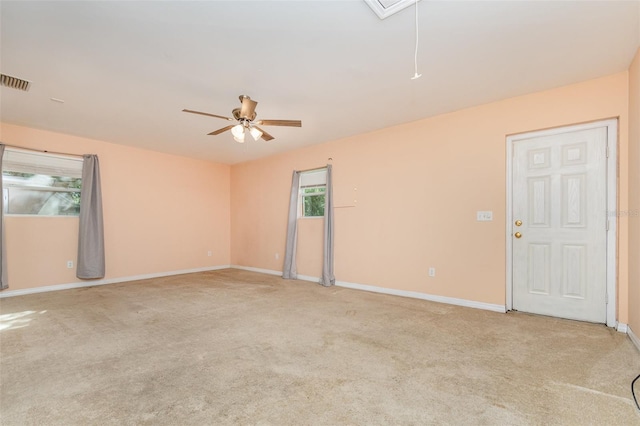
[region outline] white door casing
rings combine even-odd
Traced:
[[[593,322],[604,322],[615,327],[615,233],[607,212],[615,210],[615,161],[616,119],[601,122],[512,136],[507,138],[508,163],[507,168],[507,309]]]

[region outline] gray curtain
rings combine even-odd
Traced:
[[[96,279],[105,277],[105,262],[103,218],[99,163],[97,155],[84,154],[83,159],[82,186],[79,225],[79,234],[77,268],[76,276],[81,279]]]
[[[0,223],[0,255],[1,259],[0,264],[0,290],[8,288],[8,270],[7,265],[6,242],[5,232],[4,213],[4,195],[2,181],[2,160],[5,148],[5,144],[0,144]]]
[[[334,209],[332,191],[332,166],[327,164],[326,181],[325,203],[324,220],[324,232],[323,269],[320,284],[327,287],[335,284],[334,267]]]
[[[299,188],[300,172],[295,171],[293,172],[291,189],[287,231],[286,243],[283,272],[283,278],[288,279],[297,279],[296,260],[297,226],[297,218],[298,200]]]

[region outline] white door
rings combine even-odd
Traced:
[[[513,141],[512,180],[512,300],[513,309],[533,313],[586,321],[604,323],[607,318],[606,302],[607,282],[607,126],[599,127]]]

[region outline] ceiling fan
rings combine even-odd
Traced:
[[[244,143],[246,133],[249,133],[256,142],[259,138],[268,141],[275,138],[257,126],[278,126],[301,127],[301,120],[262,120],[254,121],[257,115],[255,111],[258,102],[252,100],[246,95],[239,95],[241,106],[232,110],[232,118],[209,113],[185,109],[181,110],[185,112],[224,119],[230,121],[234,121],[237,123],[215,130],[207,135],[218,135],[230,129],[235,141],[240,143]]]

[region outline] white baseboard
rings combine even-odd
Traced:
[[[62,284],[15,290],[4,290],[0,292],[0,298],[10,297],[38,293],[72,289],[77,288],[88,287],[140,280],[185,274],[218,270],[223,269],[227,269],[231,267],[230,265],[221,265],[217,266],[207,267],[189,269],[131,276],[78,282]]]
[[[469,300],[429,294],[417,292],[393,289],[368,285],[359,284],[340,281],[336,281],[336,286],[379,293],[412,298],[466,307],[492,311],[502,313],[506,313],[506,307],[503,305],[474,301]]]
[[[246,266],[239,265],[235,265],[231,264],[230,268],[243,270],[271,275],[283,276],[282,275],[282,271],[278,271],[266,269],[250,267]]]
[[[341,281],[336,281],[335,286],[372,292],[425,300],[454,305],[492,311],[502,313],[506,313],[506,307],[503,305],[493,304],[449,297],[409,291],[393,289],[362,284],[352,283]],[[230,265],[233,268],[273,275],[282,275],[281,271],[272,270],[235,265]],[[298,275],[297,279],[306,281],[319,282],[321,278],[303,275]]]
[[[230,265],[231,268],[266,274],[271,275],[282,276],[283,272],[274,270],[258,268],[250,267],[239,265]],[[320,278],[311,276],[301,275],[297,275],[296,279],[306,281],[319,282]]]
[[[627,334],[630,339],[636,347],[639,351],[640,349],[640,338],[637,337],[629,326],[627,329]]]
[[[271,275],[281,276],[283,271],[280,271],[237,265],[220,265],[207,267],[123,277],[70,283],[15,290],[5,290],[0,292],[0,298],[10,297],[31,294],[110,284],[156,278],[162,277],[232,268]],[[335,285],[341,287],[384,294],[413,298],[430,301],[503,313],[507,312],[506,307],[502,305],[429,294],[374,286],[340,281],[336,281]],[[617,331],[628,334],[635,346],[640,350],[640,340],[625,323],[618,323],[616,327]],[[319,282],[320,278],[306,275],[298,275],[297,279],[312,282]]]
[[[309,276],[305,275],[298,275],[297,279],[300,280],[312,282],[317,283],[321,282],[320,281],[320,277]]]
[[[282,276],[284,272],[274,270],[258,268],[239,265],[230,265],[231,268],[266,274],[271,275]],[[297,280],[300,280],[314,282],[319,282],[321,278],[312,276],[302,275],[297,275]]]

